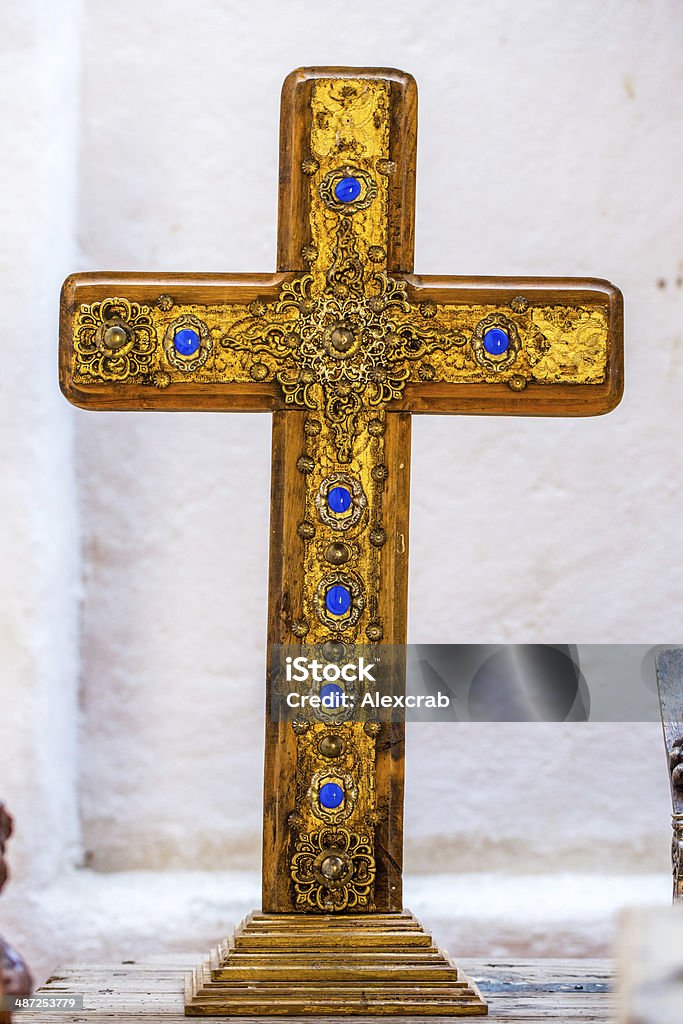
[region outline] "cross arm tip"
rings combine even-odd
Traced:
[[[413,75],[398,68],[384,67],[323,66],[322,66],[301,66],[292,70],[283,81],[283,94],[289,93],[305,83],[313,80],[334,79],[377,80],[394,82],[402,85],[409,90],[417,90],[417,84]]]

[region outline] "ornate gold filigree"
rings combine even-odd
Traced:
[[[375,783],[375,736],[364,732],[363,724],[349,720],[349,713],[342,708],[339,712],[320,709],[301,717],[307,728],[297,728],[297,749],[295,811],[289,822],[292,832],[290,862],[294,903],[303,911],[356,909],[362,911],[373,910],[374,850],[374,829],[377,819]],[[320,788],[328,782],[337,783],[345,793],[343,803],[337,808],[322,807],[319,798]],[[335,885],[319,870],[326,856],[340,857],[348,867],[347,871],[337,871]],[[350,683],[344,685],[345,692],[357,694]],[[348,893],[343,891],[343,884],[352,883]],[[320,656],[324,658],[327,644],[321,646]],[[362,859],[353,866],[356,854]],[[362,881],[362,891],[356,887]]]
[[[358,789],[352,775],[348,773],[338,771],[335,767],[326,766],[313,774],[307,797],[313,815],[328,824],[336,824],[350,816],[353,812],[358,795]],[[327,808],[322,805],[319,798],[321,787],[328,783],[335,783],[342,787],[344,794],[343,804],[336,808]]]
[[[74,350],[77,369],[83,376],[108,381],[121,381],[149,372],[152,366],[157,343],[150,307],[122,298],[108,298],[103,301],[81,306],[74,332]]]
[[[378,193],[377,185],[371,174],[364,170],[356,167],[346,165],[329,171],[322,180],[319,189],[320,196],[326,206],[334,211],[348,215],[368,208]],[[358,198],[350,202],[344,202],[338,199],[335,190],[344,177],[353,177],[359,182],[361,189]]]
[[[295,844],[291,865],[291,875],[294,885],[295,902],[298,909],[327,912],[366,910],[370,908],[376,868],[370,835],[353,831],[337,826],[300,834]]]
[[[519,335],[515,323],[503,314],[499,313],[490,313],[477,324],[473,333],[471,345],[477,362],[490,371],[497,373],[510,367],[515,361],[521,346]],[[484,346],[484,339],[487,331],[495,327],[500,327],[507,333],[509,340],[509,345],[506,351],[500,355],[492,355],[487,352]]]
[[[359,522],[367,506],[367,499],[362,486],[359,480],[345,472],[335,472],[323,480],[315,497],[316,510],[323,524],[336,531],[347,531]],[[336,513],[331,510],[328,503],[329,492],[339,486],[345,487],[351,495],[351,502],[348,510],[343,513]]]
[[[317,584],[313,597],[313,604],[320,621],[333,631],[345,631],[357,623],[363,611],[365,604],[362,587],[360,581],[356,575],[336,570],[326,574]],[[333,615],[328,610],[326,604],[327,591],[336,585],[340,585],[348,589],[351,599],[349,610],[342,616]]]
[[[212,340],[207,326],[204,321],[192,314],[182,314],[169,324],[163,339],[164,352],[167,359],[173,366],[186,374],[194,372],[206,363],[212,348]],[[175,348],[174,341],[176,333],[184,328],[192,328],[197,332],[200,342],[197,352],[191,356],[183,356]]]
[[[339,462],[350,462],[362,408],[379,408],[400,397],[411,374],[411,366],[452,343],[437,319],[423,317],[408,301],[406,283],[378,270],[367,272],[358,254],[351,218],[340,217],[333,263],[328,267],[322,292],[317,294],[314,276],[307,274],[286,282],[269,318],[248,317],[237,323],[220,343],[223,348],[246,353],[257,367],[269,366],[288,404],[322,412],[330,425]]]

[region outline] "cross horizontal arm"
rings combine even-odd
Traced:
[[[230,275],[81,274],[68,278],[62,293],[60,377],[63,393],[78,406],[103,409],[160,409],[268,411],[293,405],[315,408],[321,381],[316,352],[335,354],[333,333],[343,321],[358,338],[382,337],[381,350],[372,342],[362,360],[370,400],[375,393],[390,411],[543,415],[589,415],[607,412],[619,402],[623,390],[622,301],[620,291],[606,281],[573,279],[377,276],[366,303],[348,302],[347,319],[338,300],[320,300],[311,294],[310,274]],[[497,336],[499,351],[487,342]]]
[[[245,321],[259,323],[268,303],[276,301],[290,274],[223,274],[85,273],[69,276],[62,287],[60,318],[60,387],[71,403],[84,408],[111,410],[156,409],[270,411],[283,406],[282,391],[274,379],[264,380],[245,354],[221,344],[235,326]]]
[[[390,407],[416,413],[471,413],[526,415],[594,415],[608,412],[618,404],[623,394],[623,300],[620,290],[606,280],[565,278],[480,278],[423,276],[406,276],[408,312],[395,318],[393,333],[421,339],[432,352],[420,360],[408,379],[403,393]]]

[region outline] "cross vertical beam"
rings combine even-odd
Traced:
[[[272,656],[282,645],[379,642],[401,645],[406,639],[410,434],[410,416],[354,408],[341,425],[318,411],[273,414],[271,565],[269,595],[269,677],[273,674]],[[328,335],[328,351],[344,365],[347,350],[334,348],[334,331],[358,331],[358,309],[363,302],[369,252],[373,274],[412,269],[415,172],[415,85],[413,79],[400,74],[330,71],[294,72],[285,82],[282,97],[278,269],[296,271],[307,257],[312,291],[329,297],[317,328]],[[301,724],[274,720],[272,684],[268,686],[264,796],[263,909],[270,912],[355,910],[389,912],[403,909],[401,879],[404,759],[404,725],[382,724],[373,735],[362,722]],[[348,813],[322,809],[310,784],[319,774],[360,791],[353,801],[345,797]],[[347,885],[332,879],[330,888],[308,853],[324,864],[325,840],[332,825],[349,848],[330,847],[330,856],[350,858]],[[351,210],[334,196],[334,184],[344,176],[367,175],[363,185],[377,193],[364,209],[363,194]],[[336,620],[321,608],[323,594],[337,582],[353,591],[350,613]],[[347,487],[360,515],[336,515],[323,500],[332,487]],[[338,759],[319,753],[323,738],[343,745]],[[362,851],[353,870],[352,849]],[[326,202],[319,189],[330,180]],[[357,620],[353,614],[358,602],[364,603]]]

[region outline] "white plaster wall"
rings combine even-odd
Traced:
[[[0,724],[0,799],[6,800],[20,824],[14,844],[14,875],[35,883],[49,881],[74,861],[78,849],[76,736],[78,663],[77,606],[80,580],[73,461],[72,418],[63,404],[56,381],[57,292],[64,273],[75,258],[74,238],[78,108],[78,3],[64,2],[60,11],[47,0],[31,0],[17,4],[3,4],[0,38],[0,110],[2,114],[2,159],[0,174],[0,265],[2,361],[0,365]]]
[[[627,389],[623,404],[607,418],[572,420],[428,417],[414,420],[410,636],[421,642],[675,642],[681,639],[680,507],[682,375],[680,213],[681,7],[675,0],[433,2],[237,3],[232,0],[83,0],[82,25],[76,0],[3,3],[0,110],[7,135],[0,199],[5,360],[0,371],[1,462],[0,599],[0,791],[18,816],[21,831],[11,850],[17,881],[0,903],[0,927],[23,943],[40,972],[68,957],[157,952],[162,931],[169,946],[205,948],[255,899],[259,856],[270,429],[268,416],[89,414],[68,410],[56,393],[55,345],[58,282],[69,269],[266,270],[274,267],[279,89],[286,72],[300,64],[396,65],[414,73],[420,89],[416,270],[425,273],[598,275],[613,279],[626,295]],[[415,725],[408,736],[406,895],[460,952],[605,952],[613,907],[633,899],[668,899],[668,796],[659,729],[650,725]],[[72,459],[75,454],[80,523],[76,531]],[[82,594],[78,663],[75,648],[80,579]],[[45,881],[83,864],[110,875],[82,871]],[[558,870],[587,878],[570,884]],[[201,871],[233,872],[209,880]]]
[[[623,405],[609,417],[581,420],[424,417],[414,421],[410,633],[412,640],[437,642],[556,641],[656,643],[678,637],[682,580],[670,561],[683,535],[677,499],[681,381],[680,258],[674,226],[679,208],[676,85],[681,86],[680,9],[675,3],[387,3],[230,3],[156,4],[86,4],[79,230],[83,246],[81,268],[265,270],[274,267],[279,89],[287,70],[304,63],[397,65],[413,72],[420,87],[416,269],[421,272],[595,275],[614,279],[626,295],[627,389]],[[77,415],[79,483],[86,549],[82,680],[88,726],[83,757],[83,824],[89,860],[95,868],[249,866],[258,857],[268,514],[269,426],[268,416],[82,414]],[[572,865],[634,869],[665,864],[667,795],[656,728],[454,727],[414,727],[408,767],[407,863],[417,870],[506,866],[538,870],[566,857]],[[637,757],[619,768],[628,778],[617,810],[603,770],[605,749],[626,738]],[[492,773],[486,750],[495,750],[505,766]]]

